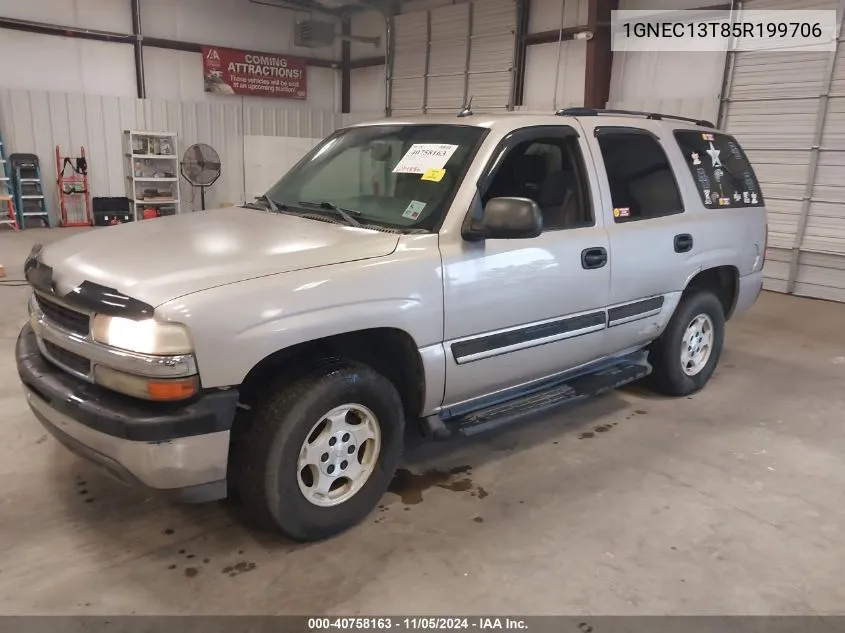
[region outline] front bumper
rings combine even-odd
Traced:
[[[186,501],[206,501],[225,497],[230,432],[237,404],[238,394],[236,390],[217,391],[201,395],[185,403],[149,403],[114,393],[70,375],[46,361],[39,351],[35,334],[31,326],[25,325],[16,344],[17,367],[30,407],[43,426],[69,449],[101,467],[122,482],[154,489]]]

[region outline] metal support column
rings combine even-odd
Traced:
[[[463,102],[462,107],[468,107],[469,101],[473,95],[469,95],[469,82],[472,45],[473,17],[475,2],[470,2],[468,5],[468,24],[466,60],[465,58]]]
[[[511,78],[511,90],[509,99],[508,110],[512,110],[517,106],[523,105],[526,51],[527,47],[526,40],[530,8],[530,0],[516,0],[516,28]]]
[[[588,24],[593,35],[587,42],[585,78],[585,90],[584,105],[588,107],[605,108],[609,98],[612,60],[613,56],[610,26],[611,13],[618,8],[619,0],[590,0],[588,11]]]
[[[384,13],[385,25],[385,116],[390,117],[392,113],[392,95],[393,73],[394,41],[393,42],[394,32],[394,22],[393,15]]]
[[[427,114],[429,73],[430,66],[431,44],[431,35],[432,31],[431,26],[431,11],[426,9],[426,41],[425,60],[423,76],[423,89],[422,112]]]
[[[736,38],[732,36],[729,41],[728,48],[726,52],[725,65],[723,72],[723,79],[720,94],[716,125],[719,129],[724,129],[727,110],[730,100],[737,55],[735,50]],[[743,5],[743,0],[737,0],[731,11],[731,15],[732,25],[737,22],[741,13]]]
[[[350,66],[351,56],[351,42],[347,39],[343,39],[341,43],[341,113],[349,113],[351,110],[351,70]],[[347,37],[351,35],[351,23],[350,16],[347,14],[341,18],[341,31],[343,36]]]
[[[145,78],[143,52],[143,38],[141,24],[140,0],[131,0],[132,25],[133,31],[133,42],[135,66],[137,96],[140,100],[146,98]]]
[[[553,99],[552,112],[557,112],[557,98],[560,73],[560,66],[562,50],[563,30],[565,11],[566,4],[565,0],[561,0],[561,15],[558,33],[557,44],[557,59],[555,69],[555,78],[553,86]]]

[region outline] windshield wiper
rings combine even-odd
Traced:
[[[361,216],[361,212],[356,210],[343,208],[338,206],[333,203],[326,201],[319,202],[303,201],[299,201],[298,204],[304,207],[314,208],[314,209],[331,211],[340,216],[348,225],[361,228],[362,224],[353,217],[353,214]]]
[[[277,203],[266,195],[263,195],[256,198],[254,202],[247,202],[242,205],[245,208],[255,209],[258,210],[278,212],[287,210],[286,205]]]
[[[258,202],[265,202],[268,207],[272,211],[276,212],[282,209],[284,209],[284,205],[279,205],[266,194],[261,194],[263,195],[257,197],[256,200]]]

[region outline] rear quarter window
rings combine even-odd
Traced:
[[[673,133],[679,145],[703,203],[707,208],[739,208],[764,206],[763,197],[757,179],[745,154],[736,139],[726,134],[688,130],[677,130]]]

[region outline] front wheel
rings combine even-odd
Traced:
[[[722,351],[724,339],[725,319],[723,308],[718,298],[710,292],[695,290],[684,294],[666,329],[649,349],[649,361],[653,367],[652,384],[658,392],[672,396],[684,396],[702,389],[713,374]]]
[[[255,522],[278,529],[295,540],[310,541],[330,537],[358,523],[376,506],[391,481],[401,454],[404,425],[404,413],[401,399],[390,381],[367,366],[339,361],[324,366],[299,379],[271,389],[256,407],[254,418],[237,449],[235,481],[245,513]]]

